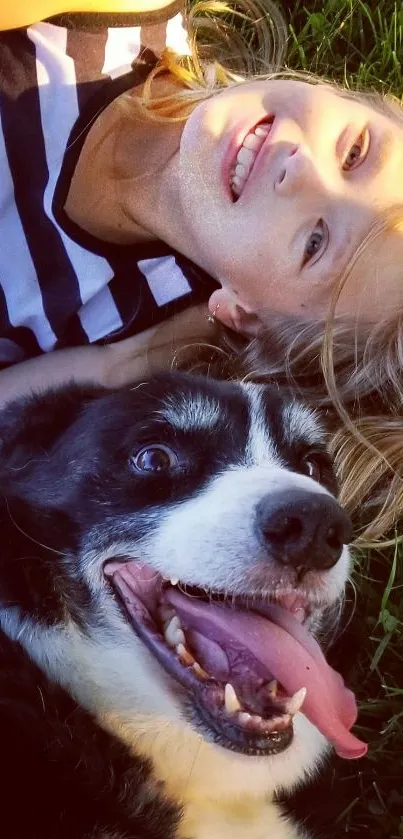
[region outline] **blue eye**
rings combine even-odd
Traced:
[[[320,219],[313,230],[308,239],[304,254],[302,265],[304,267],[306,264],[314,262],[321,256],[324,251],[328,237],[327,227],[322,219]]]

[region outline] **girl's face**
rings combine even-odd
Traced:
[[[335,283],[368,231],[384,209],[403,202],[403,124],[359,101],[347,98],[331,88],[292,80],[270,80],[247,83],[225,91],[197,106],[185,125],[180,146],[180,199],[186,219],[187,233],[195,258],[223,284],[223,290],[264,320],[265,313],[276,311],[322,315],[327,313]],[[386,299],[392,300],[392,305],[403,302],[403,286],[392,276],[390,289],[385,288],[388,279],[369,265],[367,280],[350,279],[339,302],[343,312],[371,319],[384,313]]]

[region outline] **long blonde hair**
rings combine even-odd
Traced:
[[[287,37],[287,30],[284,18],[273,0],[197,0],[188,6],[184,14],[189,46],[189,54],[180,55],[168,48],[164,50],[155,66],[150,72],[139,97],[133,96],[130,91],[120,97],[121,105],[138,117],[140,107],[149,119],[168,121],[184,121],[198,103],[225,88],[253,78],[260,78],[276,72],[283,66]],[[170,91],[155,94],[155,81],[162,76],[170,79]]]
[[[301,319],[296,316],[277,315],[269,326],[243,351],[242,362],[247,373],[254,381],[274,382],[317,409],[324,416],[329,432],[329,446],[334,457],[340,485],[340,500],[354,520],[357,546],[367,547],[394,542],[396,530],[403,517],[403,312],[399,312],[392,317],[369,328],[351,319],[332,317],[327,320]]]
[[[156,65],[151,71],[138,98],[128,92],[120,97],[122,104],[137,114],[139,105],[146,113],[148,118],[165,121],[184,121],[200,101],[214,95],[222,89],[256,79],[285,78],[299,79],[314,84],[331,84],[343,95],[364,100],[375,109],[386,111],[397,119],[403,121],[400,99],[390,94],[382,94],[376,91],[359,91],[343,88],[329,77],[315,75],[307,71],[300,72],[288,69],[285,64],[287,41],[287,26],[279,8],[274,0],[197,0],[188,6],[184,14],[189,42],[189,55],[180,55],[168,48],[164,50]],[[154,95],[154,81],[161,76],[168,76],[173,84],[170,92],[163,95]]]
[[[385,544],[403,515],[403,423],[402,412],[403,390],[403,311],[371,328],[335,316],[336,304],[355,263],[377,237],[399,225],[403,217],[403,208],[397,208],[367,234],[335,289],[328,318],[324,321],[276,315],[272,324],[238,357],[235,367],[229,364],[226,372],[245,373],[260,381],[275,380],[325,413],[331,435],[330,446],[334,455],[341,486],[341,500],[355,520],[358,545]],[[315,84],[330,84],[328,80],[303,73],[289,72],[283,68],[286,40],[286,27],[278,8],[269,0],[237,0],[236,5],[220,0],[198,0],[187,13],[187,24],[190,35],[190,56],[179,56],[167,49],[146,81],[140,99],[127,95],[127,108],[143,108],[149,118],[164,121],[184,120],[199,102],[226,87],[241,84],[249,79],[296,78]],[[398,99],[378,93],[346,90],[334,85],[343,96],[360,100],[403,124],[403,111]],[[154,96],[154,82],[160,75],[167,75],[173,83],[169,94]]]

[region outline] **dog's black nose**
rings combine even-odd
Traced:
[[[257,523],[271,556],[280,563],[302,569],[328,569],[335,565],[341,555],[344,544],[348,544],[352,537],[352,529],[350,520],[334,498],[323,493],[313,493],[300,490],[292,490],[276,495],[271,494],[262,499],[257,508]]]

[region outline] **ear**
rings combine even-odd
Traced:
[[[11,495],[24,498],[27,504],[40,503],[46,506],[56,505],[65,495],[71,485],[67,479],[67,467],[64,458],[69,457],[68,450],[59,457],[57,452],[59,443],[67,433],[73,433],[74,425],[85,407],[105,391],[92,387],[84,387],[76,385],[67,386],[24,397],[6,406],[0,413],[0,494]]]
[[[93,400],[100,393],[96,388],[71,385],[65,387],[23,397],[8,405],[0,412],[0,481],[9,473],[16,477],[21,464],[25,464],[24,469],[27,473],[29,463],[47,462],[49,452],[58,440],[74,422],[81,412],[85,404]]]
[[[250,338],[256,337],[262,327],[262,323],[260,319],[250,308],[240,301],[238,297],[232,292],[226,288],[222,288],[213,292],[209,300],[208,307],[211,315],[225,326]]]

